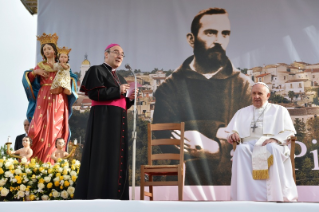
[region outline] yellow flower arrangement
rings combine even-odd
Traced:
[[[15,159],[9,158],[2,158],[0,161],[0,201],[8,201],[13,200],[17,201],[31,200],[29,201],[42,200],[66,200],[74,198],[74,192],[80,166],[80,162],[76,160],[69,161],[65,160],[60,160],[56,163],[52,165],[51,163],[39,163],[32,158],[29,164],[21,163]]]
[[[50,183],[47,184],[47,188],[50,188],[48,189],[52,188],[53,185],[51,181]]]

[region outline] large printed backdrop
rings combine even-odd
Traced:
[[[185,154],[186,166],[186,185],[208,186],[230,184],[231,154],[231,146],[226,143],[221,129],[226,126],[232,115],[239,108],[249,103],[249,99],[238,99],[235,92],[249,90],[244,84],[253,81],[262,81],[268,84],[272,89],[271,101],[283,105],[288,108],[298,133],[296,160],[297,185],[319,185],[318,146],[319,134],[317,130],[319,109],[318,93],[319,73],[319,28],[317,8],[319,8],[319,2],[313,1],[281,0],[277,1],[247,0],[234,1],[228,0],[219,0],[215,1],[203,0],[194,1],[188,0],[120,0],[114,1],[94,0],[90,1],[80,0],[41,0],[38,4],[38,34],[56,32],[59,37],[58,46],[66,46],[72,48],[70,55],[70,62],[73,72],[81,72],[80,80],[89,66],[103,63],[103,49],[110,43],[119,43],[123,48],[126,56],[123,64],[129,63],[139,74],[139,81],[143,86],[138,105],[138,149],[137,168],[142,163],[146,163],[143,148],[146,144],[146,122],[151,121],[160,122],[164,121],[186,121],[187,150]],[[226,84],[219,81],[210,82],[204,78],[202,82],[190,80],[196,78],[191,72],[179,72],[168,77],[172,72],[183,64],[182,70],[187,69],[192,60],[193,50],[187,42],[186,36],[190,31],[190,26],[194,17],[199,11],[212,7],[219,7],[227,10],[231,26],[230,40],[226,53],[233,66],[242,72],[235,83],[236,87],[233,91]],[[188,76],[186,85],[180,85],[177,80]],[[205,191],[196,199],[207,199]],[[41,61],[38,43],[37,61]],[[122,71],[128,81],[132,80],[126,72]],[[186,86],[184,90],[177,91],[179,86]],[[156,151],[169,151],[165,147]],[[156,120],[156,116],[164,118]],[[164,119],[168,116],[172,119]]]

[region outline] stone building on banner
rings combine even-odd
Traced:
[[[155,101],[154,94],[158,86],[165,81],[166,77],[166,73],[162,70],[157,70],[154,74],[150,74],[138,73],[137,76],[138,83],[142,85],[139,89],[139,95],[137,98],[137,108],[136,108],[138,116],[143,119],[151,121],[153,116],[154,111]],[[126,77],[125,79],[129,82],[135,80],[130,77]],[[129,111],[133,111],[134,107],[130,107]]]
[[[266,83],[274,94],[283,96],[288,99],[290,99],[288,95],[289,92],[293,91],[296,96],[295,100],[296,102],[300,101],[298,106],[302,105],[306,103],[309,104],[311,98],[305,98],[311,95],[313,98],[313,93],[310,91],[312,87],[318,85],[319,81],[319,64],[310,65],[304,62],[298,62],[296,61],[289,65],[284,63],[271,64],[262,66],[255,67],[248,70],[247,74],[251,77],[254,82],[262,82]],[[310,100],[306,102],[302,101],[304,98]]]

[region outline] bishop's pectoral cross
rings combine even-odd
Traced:
[[[254,123],[254,125],[250,128],[253,128],[253,132],[255,132],[255,129],[259,127],[256,126],[256,123]]]

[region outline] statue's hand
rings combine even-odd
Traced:
[[[34,73],[37,75],[39,75],[46,78],[49,77],[49,73],[40,68],[36,69],[35,68]]]

